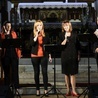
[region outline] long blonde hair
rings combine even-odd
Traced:
[[[44,26],[42,21],[40,20],[36,20],[34,24],[33,33],[35,38],[37,32],[37,28],[38,24],[41,24],[42,25],[42,29],[41,32],[43,37],[45,37]]]
[[[72,26],[71,22],[68,21],[70,20],[64,20],[62,23],[62,32],[66,32],[64,30],[64,24],[65,26],[67,22],[69,26],[69,31],[72,32]]]

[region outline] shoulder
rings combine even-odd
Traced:
[[[17,33],[13,30],[12,29],[11,33],[15,34]]]
[[[11,31],[11,33],[14,39],[15,37],[16,39],[17,35],[15,31]]]
[[[2,31],[0,34],[1,39],[4,39],[5,37],[5,35]]]

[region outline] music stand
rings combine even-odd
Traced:
[[[2,39],[1,42],[1,47],[4,48],[11,47],[16,48],[20,48],[20,47],[22,44],[22,40],[17,38],[18,39]]]
[[[91,98],[93,97],[91,97],[92,95],[92,91],[90,83],[90,67],[91,69],[90,62],[90,58],[89,60],[90,56],[89,58],[90,54],[89,55],[90,51],[89,48],[91,47],[89,47],[91,42],[94,42],[98,40],[96,36],[93,34],[81,34],[78,36],[80,41],[83,42],[87,42],[88,44],[87,43],[88,50],[87,48],[88,52],[87,50],[88,60],[88,85],[86,89],[78,96],[78,98],[83,94],[84,94],[84,98],[85,98],[85,97],[88,93],[88,97]]]
[[[48,53],[53,53],[54,63],[54,69],[53,67],[54,71],[54,84],[52,88],[46,93],[48,93],[52,90],[54,90],[54,94],[57,94],[57,98],[58,98],[58,95],[57,90],[59,92],[66,98],[65,95],[62,94],[60,90],[56,88],[56,69],[55,58],[56,54],[54,53],[61,52],[64,48],[66,46],[62,45],[52,44],[47,44],[49,45],[44,45],[45,51],[50,52]],[[41,96],[41,98],[45,96],[45,94]]]
[[[20,47],[22,44],[22,40],[17,38],[18,39],[2,39],[1,42],[1,47],[4,48],[11,47],[16,48],[20,48]],[[16,96],[20,98],[21,98],[21,97],[17,89],[15,89],[15,85],[12,83],[9,85],[11,89],[13,94],[13,98]]]

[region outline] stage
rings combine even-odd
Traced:
[[[22,58],[21,60],[20,58],[19,65],[19,75],[20,89],[19,93],[21,94],[21,98],[29,98],[33,97],[34,98],[38,98],[36,95],[35,97],[36,91],[34,82],[33,71],[34,73],[33,69],[33,65],[32,67],[30,58]],[[87,89],[88,83],[88,58],[81,58],[81,61],[79,63],[79,72],[76,77],[77,81],[77,85],[76,89],[79,94],[81,94],[85,89],[86,87]],[[56,88],[58,88],[64,95],[66,92],[66,88],[64,80],[64,76],[65,75],[61,74],[61,71],[60,58],[56,58]],[[94,86],[95,90],[98,91],[97,88],[98,90],[98,73],[97,66],[95,60],[95,58],[90,58],[90,67],[91,65],[90,72],[90,85]],[[53,63],[49,63],[48,68],[48,74],[49,78],[48,82],[49,80],[48,90],[50,90],[54,84],[54,73],[53,69],[54,65],[53,64],[55,63],[51,62]],[[40,78],[41,90],[40,88],[41,92],[41,96],[43,93],[44,92],[42,79],[43,79],[42,75],[40,73]],[[56,94],[52,94],[54,93],[53,90],[48,94],[50,95],[49,98],[57,98]],[[62,95],[58,95],[61,97],[59,98],[63,98],[63,96]],[[83,98],[85,96],[83,95],[79,98]],[[71,96],[69,97],[66,98],[75,98]]]
[[[20,97],[23,98],[41,98],[36,96],[37,95],[24,95]],[[42,97],[45,98],[57,98],[57,95],[49,95],[49,97]],[[68,97],[65,98],[76,98],[77,97],[70,96]],[[59,95],[59,98],[64,98],[62,95]],[[83,98],[85,97],[83,96],[82,96],[79,98]],[[87,95],[85,98],[88,98]]]

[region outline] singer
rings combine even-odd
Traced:
[[[59,41],[60,39],[59,43],[62,45],[65,45],[65,48],[63,52],[62,50],[61,57],[62,73],[63,74],[65,74],[65,81],[67,89],[66,97],[67,96],[68,96],[72,95],[77,97],[78,95],[75,89],[76,85],[76,78],[75,76],[78,72],[78,62],[80,58],[80,51],[79,53],[80,49],[80,44],[78,39],[77,34],[72,31],[72,24],[67,20],[66,20],[62,22],[62,31],[59,36]],[[70,83],[71,81],[72,90],[70,93]]]
[[[48,56],[49,58],[50,63],[52,61],[51,56],[51,54],[49,54],[45,51],[43,46],[45,45],[43,44],[47,44],[49,43],[49,39],[48,35],[44,32],[44,26],[42,21],[41,20],[37,20],[34,24],[33,31],[31,34],[30,38],[31,50],[31,59],[34,70],[34,76],[36,87],[36,96],[40,96],[40,87],[39,83],[40,85],[39,81],[40,82],[39,78],[40,70],[40,66],[41,64],[43,78],[44,88],[44,93],[47,98],[48,95],[47,93],[48,81],[47,69],[48,65]]]
[[[98,40],[97,41],[94,42],[94,52],[97,65],[97,71],[98,69]],[[96,23],[96,29],[94,33],[96,35],[97,39],[98,39],[98,18],[97,16]]]
[[[18,90],[19,86],[19,82],[18,69],[18,57],[19,59],[22,55],[21,56],[21,52],[20,48],[15,48],[9,44],[9,46],[3,47],[2,50],[1,57],[2,55],[2,59],[1,63],[2,61],[2,65],[4,72],[4,81],[5,85],[10,85],[12,84],[16,87],[14,88]],[[11,29],[13,28],[12,27],[11,22],[7,21],[6,21],[3,26],[1,34],[1,38],[2,40],[7,39],[17,39],[17,35],[15,31]]]

